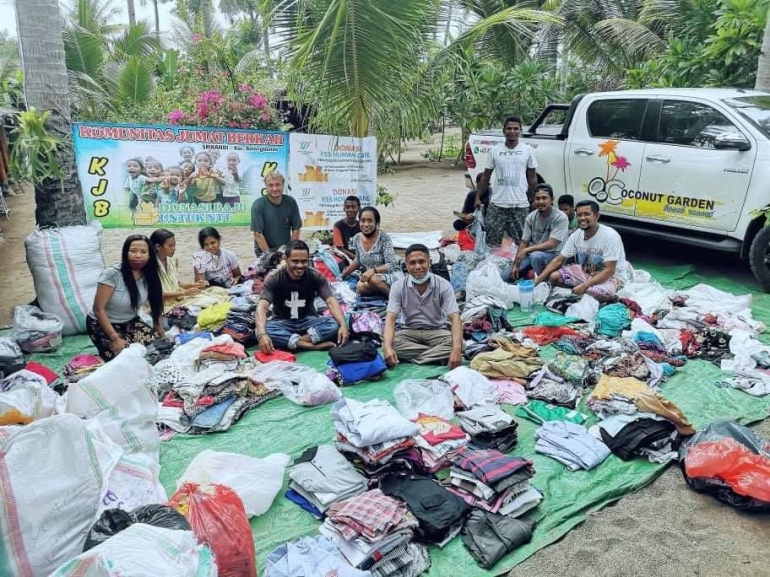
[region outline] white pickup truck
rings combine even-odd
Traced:
[[[571,104],[549,104],[532,125],[524,128],[522,139],[536,149],[538,180],[552,184],[555,195],[572,194],[576,202],[591,198],[599,203],[606,222],[621,231],[735,253],[748,260],[754,275],[765,290],[770,290],[770,229],[755,211],[770,207],[770,94],[738,89],[657,89],[595,93],[577,96]],[[466,144],[466,164],[471,183],[486,164],[487,153],[495,143],[504,141],[502,130],[473,133]]]

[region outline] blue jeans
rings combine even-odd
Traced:
[[[537,251],[527,255],[522,261],[519,268],[520,273],[530,267],[539,275],[546,267],[559,253],[555,251]]]
[[[555,251],[537,251],[527,255],[522,261],[519,267],[519,274],[524,273],[528,268],[532,268],[538,276],[546,267],[559,253]],[[509,282],[513,281],[511,274],[514,263],[510,262],[502,270],[501,275],[504,281]]]
[[[310,315],[297,319],[274,319],[267,321],[266,330],[275,347],[282,349],[296,350],[297,342],[302,335],[308,334],[314,344],[329,341],[335,341],[340,326],[333,318],[316,315]]]

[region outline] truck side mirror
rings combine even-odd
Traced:
[[[721,150],[729,150],[746,151],[751,149],[751,145],[747,138],[742,134],[738,132],[730,132],[732,133],[719,134],[714,141],[714,148]]]

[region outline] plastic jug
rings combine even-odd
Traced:
[[[524,280],[519,283],[518,288],[519,286],[520,307],[523,312],[531,312],[533,308],[533,298],[534,282],[530,280]]]

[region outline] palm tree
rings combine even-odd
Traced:
[[[26,106],[51,111],[47,126],[48,131],[62,143],[57,149],[56,160],[64,178],[49,178],[35,186],[36,221],[39,226],[65,226],[84,223],[86,219],[85,207],[76,165],[71,132],[71,114],[67,73],[62,35],[60,9],[58,0],[15,0],[19,44],[23,65]]]
[[[758,61],[757,75],[755,89],[770,93],[770,17],[769,17],[765,28],[761,51]]]
[[[74,106],[88,117],[94,117],[104,110],[113,110],[127,105],[144,102],[150,98],[154,85],[153,75],[156,61],[160,59],[163,49],[161,42],[149,23],[141,21],[132,26],[123,27],[112,24],[113,11],[109,3],[102,0],[77,0],[65,23],[63,34],[66,63],[69,74]]]
[[[442,22],[439,1],[391,0],[387,2],[373,2],[369,0],[283,0],[276,3],[272,18],[280,36],[284,36],[291,55],[290,68],[302,76],[298,86],[306,88],[300,96],[309,101],[324,103],[319,112],[329,123],[346,126],[351,136],[361,137],[368,135],[372,119],[392,120],[389,114],[398,110],[396,121],[409,121],[413,116],[435,114],[440,104],[436,101],[433,83],[461,52],[478,46],[479,41],[499,27],[510,29],[523,37],[530,33],[529,26],[539,22],[559,22],[557,17],[518,6],[509,7],[481,19],[433,58],[430,50],[434,27]]]

